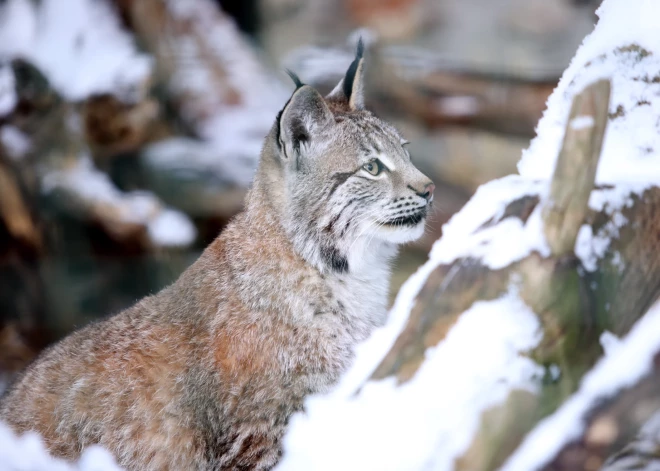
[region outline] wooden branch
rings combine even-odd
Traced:
[[[84,103],[81,112],[84,125],[84,135],[86,143],[98,162],[121,153],[135,152],[151,141],[171,134],[168,124],[163,119],[159,104],[156,100],[149,98],[144,98],[136,103],[125,103],[110,94],[89,97]]]
[[[578,232],[585,219],[588,209],[588,201],[593,187],[608,117],[610,90],[609,80],[601,80],[589,86],[574,99],[565,132],[562,148],[558,157],[551,185],[549,198],[543,209],[544,231],[554,256],[561,256],[571,252],[575,246]]]
[[[429,277],[412,310],[408,324],[389,353],[374,373],[374,379],[394,375],[403,382],[412,376],[423,359],[425,349],[439,342],[459,315],[477,300],[492,299],[502,294],[508,287],[511,274],[516,273],[522,276],[522,297],[545,322],[548,338],[548,349],[541,355],[542,348],[537,353],[546,360],[562,355],[559,351],[555,334],[563,338],[566,334],[565,325],[567,319],[575,320],[581,317],[580,311],[589,303],[583,292],[583,282],[577,272],[578,261],[572,256],[568,257],[543,259],[535,253],[523,260],[502,270],[492,271],[473,261],[461,259],[450,265],[440,265]],[[599,113],[594,119],[601,123],[607,118],[607,106],[592,104],[596,96],[607,99],[609,93],[603,94],[605,89],[609,91],[609,84],[599,83],[585,90],[575,98],[575,113],[593,110],[592,115]],[[523,198],[523,200],[512,203],[497,221],[488,221],[487,226],[496,224],[504,218],[518,215],[524,222],[538,203],[538,199]],[[593,171],[591,169],[592,179],[586,182],[588,196],[593,186]],[[589,167],[598,159],[589,152]],[[578,187],[584,180],[571,181],[571,187]],[[573,138],[568,141],[574,151],[584,147],[574,147]],[[573,227],[576,235],[582,222],[581,220]],[[569,149],[564,149],[562,161],[566,161]],[[569,136],[584,136],[584,132],[575,135],[572,129]],[[575,176],[587,173],[574,171]],[[588,209],[584,200],[583,211]],[[602,136],[603,129],[597,134]]]
[[[23,195],[15,174],[11,169],[7,162],[3,161],[0,154],[0,227],[4,226],[11,237],[30,247],[34,253],[40,253],[43,249],[43,244],[41,232],[38,229]]]
[[[210,25],[226,28],[228,36],[235,38],[236,42],[246,47],[244,61],[251,61],[250,50],[244,45],[232,21],[210,1],[198,1],[191,9],[200,10],[202,14],[200,21],[193,21],[184,15],[179,14],[164,0],[115,0],[118,9],[148,52],[154,56],[158,82],[167,89],[167,99],[180,113],[194,131],[225,106],[237,106],[245,100],[240,91],[229,80],[230,73],[223,59],[224,48],[236,46],[232,44],[213,44],[210,35]],[[201,75],[209,84],[199,87],[199,80],[194,80],[195,75]],[[231,64],[236,67],[241,65]]]

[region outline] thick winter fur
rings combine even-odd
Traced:
[[[420,237],[434,187],[414,166],[397,131],[365,109],[362,88],[363,61],[360,54],[340,85],[325,99],[309,86],[300,83],[265,140],[259,167],[243,213],[238,215],[187,271],[172,285],[119,314],[77,331],[44,353],[13,386],[1,404],[0,417],[18,431],[37,430],[55,455],[73,459],[89,444],[100,444],[112,452],[122,466],[132,470],[260,470],[272,468],[281,454],[281,439],[291,413],[302,410],[304,396],[329,389],[351,362],[354,346],[385,320],[390,263],[398,244]]]

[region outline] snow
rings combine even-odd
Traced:
[[[486,224],[491,220],[499,221],[503,215],[507,205],[511,202],[526,196],[544,197],[547,191],[546,182],[528,180],[515,175],[511,175],[482,185],[471,199],[443,228],[443,236],[434,244],[430,257],[440,263],[448,264],[457,259],[470,257],[475,258],[492,269],[502,268],[536,251],[543,255],[549,255],[550,251],[542,231],[540,205],[534,210],[525,223],[515,217],[506,218],[491,225]]]
[[[439,112],[447,116],[460,117],[464,117],[476,115],[480,110],[481,107],[478,99],[472,96],[447,96],[435,100],[433,105]]]
[[[582,115],[574,118],[570,123],[570,127],[574,130],[580,130],[592,127],[596,124],[592,116],[586,116]]]
[[[602,234],[594,236],[592,226],[585,224],[580,227],[577,238],[575,248],[575,255],[581,260],[582,264],[586,270],[592,272],[596,270],[598,261],[605,253],[610,244],[610,238]]]
[[[15,92],[15,79],[13,71],[9,65],[0,63],[0,117],[9,114],[14,108],[18,99]]]
[[[588,84],[605,77],[613,81],[610,108],[611,117],[609,121],[596,178],[597,184],[631,184],[638,192],[660,179],[660,123],[657,119],[657,111],[660,106],[660,80],[657,80],[660,67],[660,45],[657,27],[653,19],[658,16],[658,3],[653,0],[636,0],[633,7],[630,2],[618,0],[605,0],[598,11],[599,21],[593,33],[586,38],[548,101],[546,111],[537,128],[537,136],[525,152],[519,164],[520,175],[533,179],[549,179],[553,173],[573,95]]]
[[[47,193],[62,189],[69,191],[80,199],[82,204],[104,204],[111,205],[113,209],[113,215],[124,221],[145,225],[153,243],[160,246],[185,246],[193,243],[196,236],[196,230],[191,220],[183,213],[164,207],[154,195],[145,191],[123,192],[116,187],[105,173],[98,171],[87,156],[82,156],[70,167],[47,173],[42,180],[42,190]]]
[[[62,0],[43,0],[37,3],[30,0],[7,0],[0,8],[0,58],[22,58],[36,65],[47,77],[55,88],[65,97],[74,101],[81,100],[94,93],[112,93],[128,101],[134,100],[151,73],[152,62],[149,57],[138,52],[132,38],[120,25],[118,17],[107,2],[98,0],[67,0],[64,6]]]
[[[626,217],[622,215],[618,208],[614,209],[610,204],[604,209],[610,214],[610,219],[595,235],[591,226],[587,224],[582,225],[579,230],[574,250],[576,255],[581,261],[585,269],[592,272],[596,270],[598,261],[604,256],[609,246],[612,239],[619,236],[619,229],[629,222]],[[626,204],[627,199],[625,199],[618,204]],[[620,259],[614,261],[615,264],[622,263]]]
[[[189,219],[181,212],[170,209],[164,209],[154,218],[148,224],[148,232],[151,239],[156,245],[163,246],[186,246],[191,244],[196,238],[196,229]]]
[[[254,172],[253,159],[240,160],[236,159],[232,160],[223,158],[224,152],[230,151],[230,143],[221,147],[211,143],[183,137],[173,137],[152,144],[143,150],[143,154],[149,166],[173,171],[186,172],[193,171],[199,173],[215,175],[219,182],[227,183],[245,181],[250,181]],[[255,148],[249,150],[258,156],[260,149]],[[243,146],[243,151],[248,150],[247,146]]]
[[[30,432],[18,437],[4,424],[0,422],[0,471],[120,471],[113,458],[109,453],[98,446],[90,446],[84,450],[80,459],[76,464],[71,464],[59,459],[52,458],[46,450],[42,441],[38,435]]]
[[[540,339],[538,322],[535,315],[522,303],[513,289],[500,299],[478,302],[462,314],[443,342],[427,352],[426,359],[412,380],[399,386],[394,379],[366,383],[356,396],[345,384],[326,396],[311,397],[306,404],[307,413],[294,416],[290,430],[285,439],[285,453],[282,461],[276,469],[280,471],[309,469],[322,470],[348,469],[409,470],[422,469],[451,470],[455,459],[468,447],[479,424],[481,412],[503,401],[511,389],[535,390],[537,378],[544,373],[534,362],[519,354],[536,346]],[[424,432],[420,433],[420,424],[424,424]],[[342,450],[330,454],[327,450]]]
[[[553,414],[542,421],[526,438],[518,449],[503,466],[501,471],[531,471],[541,468],[565,445],[582,434],[584,427],[584,420],[592,408],[621,390],[633,385],[653,370],[654,357],[660,348],[660,303],[656,303],[635,325],[626,337],[606,350],[606,354],[589,373],[585,375],[578,391],[570,398]]]
[[[28,136],[15,126],[9,125],[0,126],[0,144],[6,151],[9,157],[17,160],[23,157],[30,150],[31,144]]]
[[[621,344],[621,340],[617,336],[612,333],[608,331],[604,331],[601,335],[600,339],[600,343],[606,355],[611,355],[615,354],[615,351],[619,348]]]

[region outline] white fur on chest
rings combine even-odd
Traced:
[[[390,260],[396,253],[396,247],[388,245],[375,244],[370,247],[360,246],[349,255],[349,272],[330,276],[328,280],[328,285],[335,298],[343,307],[343,313],[361,332],[359,336],[363,338],[367,336],[375,326],[381,326],[385,321],[389,291],[390,271]]]
[[[350,274],[342,275],[328,281],[329,286],[344,315],[361,330],[375,326],[382,325],[385,319],[389,284],[389,273],[383,273],[381,277],[359,278]]]

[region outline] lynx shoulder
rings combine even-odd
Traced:
[[[38,431],[53,454],[74,460],[85,446],[98,443],[113,453],[119,464],[130,470],[191,469],[203,470],[270,469],[281,455],[281,440],[291,414],[302,409],[305,395],[328,390],[351,363],[354,346],[385,320],[390,263],[399,245],[421,236],[435,187],[411,162],[399,132],[364,108],[363,67],[362,48],[337,87],[326,98],[295,77],[297,87],[266,137],[254,183],[246,199],[245,211],[236,217],[190,268],[172,285],[116,315],[79,330],[44,352],[10,389],[0,404],[0,418],[19,432]]]

